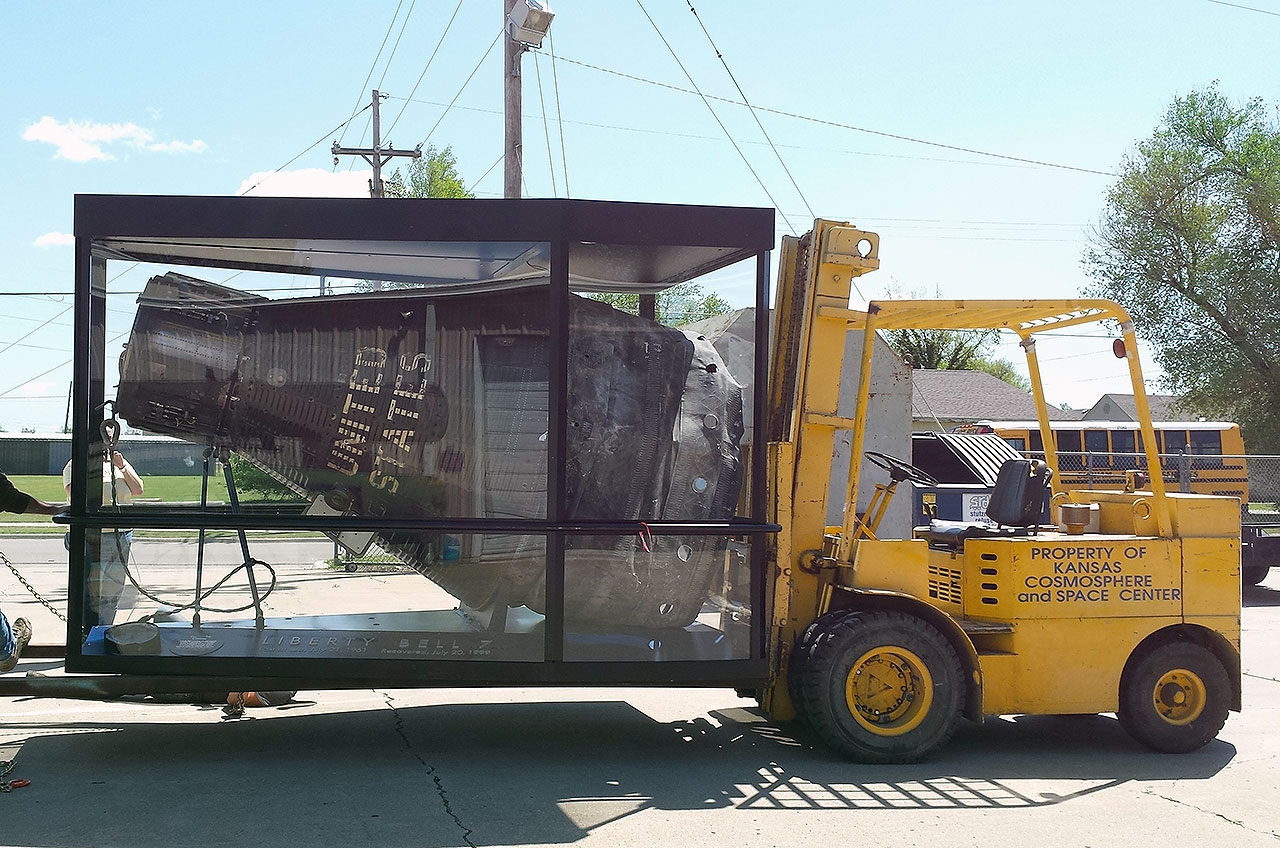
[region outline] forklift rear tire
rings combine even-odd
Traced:
[[[944,636],[925,620],[907,613],[880,611],[857,611],[842,617],[814,642],[802,672],[803,702],[806,716],[817,733],[832,747],[855,760],[872,763],[916,762],[946,744],[956,729],[963,703],[963,673],[958,655]]]
[[[1194,642],[1168,642],[1150,650],[1124,676],[1121,682],[1118,717],[1125,730],[1138,741],[1149,748],[1166,753],[1185,753],[1199,749],[1216,737],[1226,721],[1231,697],[1230,679],[1222,663],[1211,651]]]

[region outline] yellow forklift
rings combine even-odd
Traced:
[[[567,200],[516,201],[80,196],[76,198],[75,372],[69,525],[66,675],[0,679],[0,694],[89,698],[381,687],[695,685],[755,692],[772,719],[804,718],[837,750],[864,761],[915,761],[946,743],[962,716],[1116,712],[1130,733],[1158,751],[1189,751],[1211,740],[1240,701],[1240,524],[1235,499],[1165,492],[1129,318],[1117,305],[1097,300],[888,302],[850,310],[851,280],[878,267],[878,236],[821,219],[807,235],[782,241],[771,344],[766,323],[775,235],[773,210]],[[1043,459],[1002,465],[984,521],[925,526],[887,539],[895,492],[931,478],[891,453],[865,452],[876,400],[894,392],[873,383],[871,357],[878,331],[906,327],[1010,329],[1023,338],[1043,432],[1049,432],[1034,335],[1094,322],[1118,322],[1140,412],[1151,487],[1119,492],[1063,491],[1052,443]],[[108,464],[124,426],[178,439],[200,480],[200,503],[118,500]],[[740,287],[754,278],[754,307],[695,328],[662,316],[656,299],[685,282]],[[847,336],[862,331],[861,368],[852,415],[840,414]],[[331,539],[333,567],[378,557],[389,574],[373,583],[357,567],[317,582]],[[304,568],[267,564],[281,533],[307,550]],[[275,488],[270,499],[242,504],[237,495],[252,472]],[[837,433],[850,444],[848,481],[831,490]],[[210,496],[208,481],[221,468],[227,502]],[[875,474],[875,495],[860,503],[860,480]]]
[[[918,301],[871,302],[866,312],[849,310],[851,280],[878,267],[878,237],[821,219],[809,235],[783,239],[771,361],[769,454],[771,518],[781,526],[772,560],[770,655],[776,674],[761,698],[773,718],[803,717],[830,745],[856,759],[875,762],[915,761],[946,743],[962,716],[976,721],[987,715],[1116,713],[1128,733],[1154,750],[1188,752],[1215,738],[1230,709],[1240,710],[1239,506],[1235,499],[1165,492],[1162,474],[1151,472],[1149,490],[1135,473],[1124,492],[1066,491],[1052,474],[1058,463],[1052,441],[1046,442],[1044,461],[1009,461],[1002,467],[983,522],[933,522],[905,539],[881,539],[875,531],[899,483],[932,485],[930,475],[899,458],[871,452],[864,457],[886,477],[869,502],[846,509],[843,526],[825,526],[829,498],[855,504],[863,456],[875,332],[903,328],[1012,330],[1022,338],[1042,432],[1051,432],[1035,349],[1035,334],[1099,322],[1118,323],[1141,422],[1147,468],[1159,467],[1132,323],[1123,308],[1102,300]],[[864,331],[856,411],[845,419],[836,414],[845,336],[850,328]],[[848,489],[829,492],[829,469],[836,430],[853,431]]]

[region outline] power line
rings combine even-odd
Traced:
[[[391,31],[398,16],[403,0],[398,0],[397,6],[393,14],[393,18],[389,24],[381,44],[362,85],[354,108],[359,106],[363,99],[364,95],[364,91],[368,90],[368,84],[376,67]],[[340,136],[339,142],[345,139],[345,125],[344,123],[342,136]],[[355,111],[353,117],[360,113]]]
[[[838,128],[924,145],[1016,162],[1058,169],[1111,177],[1118,176],[1113,172],[1104,171],[997,153],[852,125],[761,106],[755,106],[761,111]],[[608,74],[687,94],[697,94],[704,98],[739,106],[750,106],[745,103],[681,88],[677,86],[617,71],[577,60],[559,57],[560,61],[569,63]]]
[[[73,309],[74,305],[67,307],[28,332],[15,341],[10,343],[3,348],[0,348],[0,354],[3,353],[45,327],[55,320]]]
[[[540,63],[535,61],[534,65],[540,104],[542,113],[542,121],[544,128],[544,136],[546,145],[553,197],[558,196],[553,157],[549,133],[549,123],[547,119],[543,89],[540,70]]]
[[[780,207],[731,134],[712,106],[707,96],[702,94],[692,77],[670,44],[644,6],[642,0],[636,0],[637,4],[645,15],[681,70],[694,88],[694,92],[700,97],[722,130],[766,195],[776,210]],[[787,221],[794,235],[796,229]],[[787,216],[783,215],[785,221]]]
[[[416,0],[412,0],[410,7],[403,19],[401,27],[391,52],[388,57],[378,84],[378,88],[381,88],[387,73],[396,53],[409,19],[416,5]]]
[[[489,168],[483,173],[479,179],[468,184],[473,187],[472,190],[474,193],[474,186],[477,185],[505,159],[505,153],[500,155]]]
[[[427,62],[405,101],[387,131],[389,135],[393,131],[404,111],[419,87],[439,50],[448,32],[462,5],[463,0],[459,1],[453,12]]]
[[[1280,17],[1280,13],[1273,11],[1227,2],[1223,0],[1208,0],[1208,2],[1214,3],[1220,5],[1246,10],[1268,15]]]
[[[494,39],[487,48],[452,100],[438,119],[422,142],[422,146],[426,145],[432,135],[449,112],[487,57],[504,33],[506,29],[500,29]]]
[[[558,76],[556,70],[556,59],[553,40],[548,32],[548,42],[551,60],[551,65],[559,136],[562,155],[562,166],[566,191],[566,197],[571,197],[567,172],[567,156],[565,150],[565,140],[563,128],[564,121],[562,116],[560,95],[558,85]]]
[[[745,93],[729,67],[722,53],[715,43],[701,18],[692,4],[691,0],[686,0],[688,7],[701,27],[717,57],[721,62],[742,99],[778,160],[808,210],[810,218],[817,218],[811,206],[780,153],[762,124],[755,109],[751,106]]]
[[[776,146],[782,149],[817,151],[849,155],[969,165],[1000,168],[1033,169],[1041,167],[1022,163],[981,161],[878,152],[840,149],[781,143]],[[643,127],[626,126],[560,118],[560,123],[615,131],[720,142],[719,137]],[[449,105],[438,101],[400,97],[395,95],[386,95],[387,100],[398,100],[430,106],[443,107]],[[483,114],[499,115],[504,114],[499,110],[470,106],[453,106],[457,110],[475,112]],[[757,141],[746,140],[744,144],[765,144]],[[521,117],[536,119],[538,115],[526,114]],[[553,71],[556,62],[553,58]]]
[[[344,121],[327,132],[301,152],[276,169],[254,185],[242,192],[238,196],[246,195],[274,176],[279,173],[339,130],[346,126],[360,114],[366,110],[372,108],[372,102],[357,111]]]

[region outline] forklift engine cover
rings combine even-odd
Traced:
[[[121,363],[117,412],[134,427],[234,451],[309,501],[319,496],[341,514],[400,519],[543,519],[547,516],[548,395],[553,346],[545,287],[457,294],[407,290],[361,295],[272,300],[171,272],[147,282]],[[726,520],[734,515],[742,484],[743,403],[741,390],[709,341],[573,294],[569,299],[567,443],[563,478],[566,520],[653,521]],[[565,561],[566,621],[640,627],[681,627],[693,622],[724,566],[725,537],[634,534],[568,537]],[[521,605],[545,613],[546,540],[542,535],[481,533],[457,536],[431,531],[383,531],[376,543],[477,611]]]

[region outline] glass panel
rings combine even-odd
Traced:
[[[1209,469],[1220,469],[1225,466],[1221,459],[1203,457],[1220,457],[1223,451],[1222,446],[1222,435],[1220,431],[1189,430],[1190,452],[1198,456],[1193,462],[1193,468],[1198,470]]]
[[[1164,430],[1159,432],[1163,442],[1163,452],[1172,454],[1175,453],[1186,452],[1188,443],[1186,430]]]
[[[1054,430],[1053,435],[1058,453],[1059,474],[1065,482],[1076,482],[1085,470],[1082,438],[1080,430]]]
[[[235,531],[205,531],[203,547],[197,530],[137,530],[130,533],[88,531],[83,654],[94,656],[178,656],[207,658],[213,672],[219,659],[251,657],[541,661],[544,653],[543,614],[522,603],[541,604],[545,582],[545,541],[544,537],[441,533],[374,537],[360,555],[339,547],[322,534],[297,531],[248,531],[245,537],[247,556]],[[257,627],[251,573],[265,622]]]
[[[747,513],[742,485],[749,476],[746,446],[751,438],[755,324],[754,295],[755,258],[650,295],[642,286],[611,292],[589,291],[571,296],[568,377],[568,458],[566,472],[568,517],[586,519],[721,521]],[[585,277],[608,278],[608,260],[634,264],[631,252],[578,244],[570,253],[570,281]]]
[[[749,546],[744,540],[714,536],[575,536],[568,539],[565,564],[566,603],[566,661],[660,661],[741,659],[750,657],[751,588]]]
[[[117,386],[114,411],[129,429],[174,437],[195,445],[229,449],[232,468],[266,499],[319,513],[401,518],[460,517],[538,519],[546,516],[549,331],[545,244],[321,243],[255,243],[197,258],[265,262],[273,272],[139,266],[126,268],[111,279],[107,298],[105,386]],[[147,493],[129,489],[125,466],[118,466],[116,506]],[[335,267],[343,273],[372,267],[380,279],[318,276]],[[104,466],[104,507],[111,507],[110,467]],[[147,489],[149,471],[140,468],[141,488]],[[125,342],[118,358],[110,346]]]
[[[1195,454],[1208,455],[1222,455],[1222,440],[1220,431],[1198,431],[1192,430],[1190,436],[1191,452]]]
[[[1056,446],[1058,451],[1082,452],[1081,432],[1074,430],[1060,430],[1054,432]]]
[[[1122,469],[1133,469],[1138,467],[1137,458],[1135,454],[1137,444],[1135,438],[1135,431],[1127,430],[1118,430],[1111,433],[1112,447],[1116,454],[1115,459],[1116,467]]]
[[[1085,430],[1084,435],[1084,445],[1087,452],[1087,460],[1091,468],[1106,468],[1111,466],[1110,450],[1107,431],[1093,430]]]

